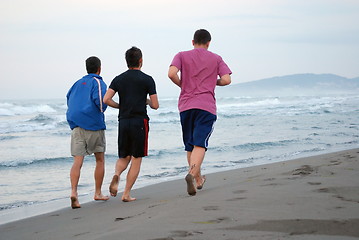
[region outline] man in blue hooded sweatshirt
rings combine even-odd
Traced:
[[[106,129],[104,113],[107,107],[103,102],[103,97],[106,92],[107,86],[99,75],[101,71],[101,62],[99,58],[93,56],[86,59],[86,67],[88,75],[77,81],[70,89],[67,95],[67,101],[68,109],[66,114],[69,125],[72,130],[71,139],[71,155],[75,158],[70,173],[71,187],[72,189],[70,198],[72,208],[80,208],[81,206],[78,200],[78,195],[77,190],[81,169],[85,155],[90,155],[94,153],[96,160],[96,166],[94,174],[95,182],[95,189],[94,200],[101,200],[105,201],[110,198],[102,194],[101,189],[105,171],[104,160],[104,154],[106,146],[105,135],[105,129]]]

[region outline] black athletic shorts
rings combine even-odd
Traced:
[[[118,146],[118,152],[119,158],[124,158],[128,156],[139,157],[143,157],[148,155],[148,140],[149,124],[147,119],[135,118],[130,118],[126,119],[119,119]]]

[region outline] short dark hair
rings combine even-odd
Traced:
[[[209,32],[207,30],[203,29],[200,29],[195,32],[194,37],[193,39],[195,44],[201,44],[199,45],[206,44],[211,41],[211,36]]]
[[[126,59],[127,65],[129,68],[138,67],[139,67],[140,63],[140,59],[142,58],[142,53],[140,49],[136,47],[132,46],[134,47],[132,47],[126,51],[125,57]]]
[[[86,67],[87,73],[97,73],[99,69],[101,66],[101,62],[99,58],[94,56],[92,56],[86,59]]]

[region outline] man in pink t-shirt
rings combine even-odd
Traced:
[[[192,42],[194,49],[187,51],[179,52],[174,58],[169,69],[168,76],[175,84],[181,88],[178,104],[182,126],[183,140],[187,154],[187,158],[189,166],[189,171],[185,179],[187,183],[187,191],[189,195],[196,195],[196,189],[202,189],[204,183],[206,179],[204,175],[201,175],[201,167],[208,145],[208,140],[213,130],[213,125],[217,119],[216,114],[216,103],[214,90],[216,86],[224,86],[231,83],[231,79],[230,75],[232,72],[220,56],[207,50],[211,40],[211,34],[206,30],[200,29],[195,32]],[[181,71],[181,77],[179,77],[178,71]]]

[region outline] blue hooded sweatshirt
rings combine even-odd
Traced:
[[[88,130],[96,131],[99,130],[106,130],[104,112],[108,106],[102,102],[107,89],[107,86],[99,75],[91,73],[85,76],[81,79],[74,83],[67,94],[67,103],[68,109],[66,114],[67,120],[71,129],[78,127]]]

